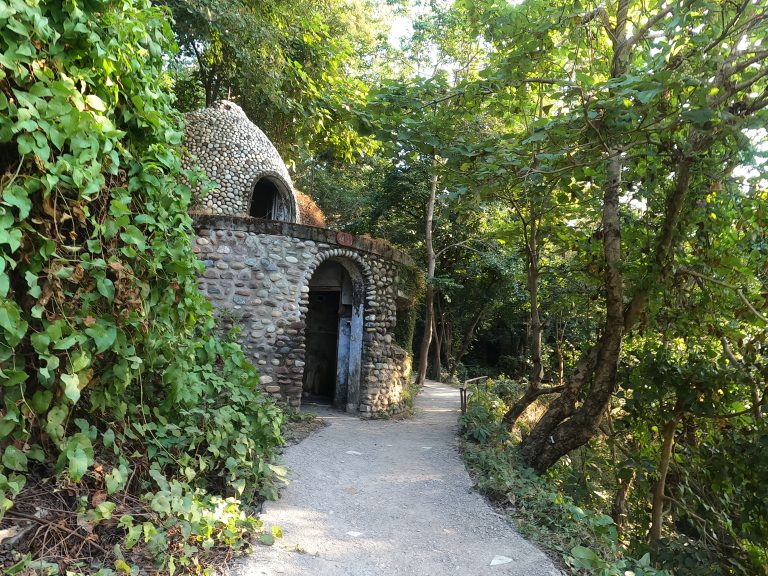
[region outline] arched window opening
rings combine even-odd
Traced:
[[[275,183],[266,177],[259,179],[254,188],[249,214],[252,217],[269,220],[275,220],[278,209],[280,198],[280,193]]]

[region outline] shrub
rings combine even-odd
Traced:
[[[648,554],[637,560],[626,556],[611,517],[580,508],[569,496],[563,494],[551,480],[539,476],[524,464],[514,441],[500,423],[507,406],[504,400],[521,386],[514,381],[503,379],[478,386],[469,397],[467,411],[460,419],[464,440],[464,457],[475,478],[477,488],[509,511],[514,518],[520,532],[532,538],[560,555],[573,574],[605,576],[662,576],[668,573],[652,568]]]

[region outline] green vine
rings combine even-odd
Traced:
[[[90,549],[103,548],[93,528],[107,526],[123,538],[105,560],[121,571],[137,550],[170,571],[198,563],[214,545],[244,545],[243,535],[259,527],[240,507],[256,495],[274,496],[275,469],[269,461],[280,439],[281,411],[258,391],[258,376],[237,345],[220,341],[214,335],[210,304],[198,291],[196,278],[201,266],[191,249],[190,188],[181,184],[180,119],[173,108],[162,57],[172,49],[168,15],[145,0],[105,0],[49,2],[13,0],[0,4],[0,224],[0,511],[0,522],[21,516],[17,496],[48,476],[102,496],[71,504],[91,528],[81,533],[81,521],[73,530]],[[32,544],[15,569],[40,561]],[[141,516],[126,508],[126,493],[136,497]],[[193,185],[197,175],[185,173]]]
[[[397,320],[393,335],[394,341],[408,352],[411,350],[418,310],[416,303],[423,297],[426,286],[423,272],[415,267],[402,264],[398,269],[398,292],[407,296],[408,302],[406,306],[398,305]]]

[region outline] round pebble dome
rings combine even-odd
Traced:
[[[221,100],[209,107],[186,115],[184,168],[201,167],[217,187],[205,194],[200,194],[201,186],[196,189],[196,209],[209,214],[232,215],[248,215],[254,187],[261,178],[267,177],[278,186],[286,196],[285,203],[289,208],[279,219],[298,223],[299,210],[289,173],[276,148],[262,131],[250,121],[242,109],[233,102]]]

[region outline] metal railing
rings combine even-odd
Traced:
[[[468,399],[467,390],[467,385],[473,382],[489,378],[486,376],[481,376],[466,380],[459,388],[460,395],[461,409],[461,413],[462,415],[466,413],[467,405],[467,397]]]

